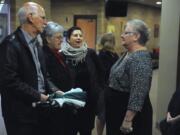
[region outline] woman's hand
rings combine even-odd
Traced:
[[[177,117],[172,117],[169,111],[167,114],[167,118],[166,119],[168,123],[175,123],[175,122],[180,120],[180,115],[175,116]]]
[[[121,132],[125,134],[131,133],[133,131],[132,122],[133,121],[128,121],[124,119],[124,120],[120,128]]]
[[[127,110],[127,111],[122,124],[120,128],[121,132],[123,132],[125,134],[131,133],[133,130],[132,124],[134,123],[132,123],[134,116],[135,118],[136,112],[135,111]]]
[[[169,111],[167,114],[167,119],[166,117],[167,122],[171,121],[172,117]]]
[[[48,100],[49,96],[50,95],[41,94],[40,97],[40,101],[44,102]]]

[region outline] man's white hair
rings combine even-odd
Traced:
[[[28,2],[24,4],[23,7],[22,7],[18,10],[17,14],[20,24],[21,25],[27,22],[27,15],[31,13],[33,14],[37,14],[38,12],[38,7],[41,6],[36,3],[32,2]]]

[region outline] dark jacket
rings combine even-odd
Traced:
[[[93,128],[94,126],[94,121],[95,115],[97,108],[97,102],[100,91],[102,91],[102,90],[104,86],[104,73],[102,65],[95,51],[89,48],[84,62],[80,62],[76,65],[73,65],[73,63],[67,61],[66,60],[67,64],[71,70],[71,72],[73,80],[73,87],[79,87],[83,89],[83,90],[87,92],[87,99],[85,108],[79,109],[78,113],[77,114],[76,126],[80,129],[84,129],[89,130]]]
[[[89,71],[90,71],[91,82],[91,86],[92,92],[94,93],[96,100],[95,98],[95,103],[97,106],[97,101],[99,97],[100,92],[104,89],[105,85],[105,73],[104,68],[100,60],[96,54],[96,52],[94,50],[90,49],[89,48],[88,53],[86,59],[86,60],[88,67]]]
[[[8,36],[7,38],[3,40],[0,44],[0,94],[3,88],[3,78],[2,78],[4,73],[3,68],[4,70],[4,65],[5,59],[4,61],[5,57],[6,47],[5,43],[7,42]]]
[[[0,73],[1,71],[2,78],[1,83],[3,88],[1,93],[2,95],[2,112],[4,117],[6,118],[13,119],[19,121],[32,122],[37,120],[37,114],[34,108],[32,108],[32,102],[35,102],[40,100],[40,94],[37,89],[38,89],[38,85],[37,74],[35,64],[33,60],[33,58],[24,36],[19,27],[16,31],[5,39],[2,45],[3,50],[3,54],[1,54],[4,59],[3,64]],[[42,50],[40,46],[38,48],[38,54],[42,72],[44,76],[44,80],[46,80],[45,74],[45,63]],[[46,84],[45,90],[48,90],[48,86],[46,81],[45,82],[45,86]]]
[[[103,49],[99,51],[99,55],[98,56],[101,61],[102,62],[105,73],[105,81],[107,85],[108,83],[108,81],[111,68],[114,63],[118,60],[119,56],[117,54],[110,51],[104,50]]]
[[[88,53],[87,53],[85,61],[89,72],[90,78],[90,87],[91,99],[90,97],[91,104],[95,110],[93,111],[97,111],[97,103],[99,96],[100,92],[104,89],[105,79],[104,69],[101,62],[96,53],[93,49],[88,49]]]
[[[66,91],[70,90],[72,87],[72,80],[71,76],[69,72],[69,68],[64,64],[64,65],[60,63],[55,55],[51,49],[50,51],[50,48],[46,45],[44,45],[43,48],[44,53],[46,61],[46,65],[47,69],[46,67],[48,74],[48,78],[53,84],[56,87],[61,90],[65,92]],[[62,62],[64,61],[63,57],[58,58],[62,60]],[[60,53],[59,55],[61,55]]]
[[[180,89],[177,89],[174,93],[172,97],[168,106],[168,113],[169,111],[172,116],[173,117],[178,116],[176,115],[180,115]]]
[[[64,92],[69,91],[72,87],[72,80],[70,72],[68,66],[64,63],[64,59],[62,55],[59,53],[51,49],[46,45],[44,43],[43,49],[45,57],[46,62],[47,76],[48,79],[51,83],[51,87],[54,88],[54,91],[59,90],[63,91]],[[51,113],[50,119],[51,119],[50,125],[49,125],[51,129],[51,135],[58,135],[56,134],[63,135],[71,135],[71,134],[73,127],[69,122],[70,120],[72,124],[72,120],[74,108],[71,106],[65,105],[60,109],[54,109]]]
[[[162,135],[179,135],[180,133],[180,121],[176,121],[175,123],[169,123],[166,121],[166,117],[165,119],[161,120],[159,125],[160,129]],[[169,111],[172,117],[177,117],[175,116],[180,115],[180,90],[178,87],[177,90],[176,90],[171,98],[171,99],[168,106],[168,113]]]

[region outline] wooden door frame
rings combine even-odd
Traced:
[[[74,20],[73,18],[74,22],[74,26],[76,26],[78,18],[79,19],[95,19],[96,24],[95,25],[96,29],[95,27],[95,46],[94,50],[96,48],[97,40],[97,15],[74,15]]]

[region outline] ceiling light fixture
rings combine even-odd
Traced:
[[[161,1],[157,1],[156,3],[157,5],[161,5],[163,3]]]
[[[5,0],[0,0],[0,4],[4,4],[5,2]]]

